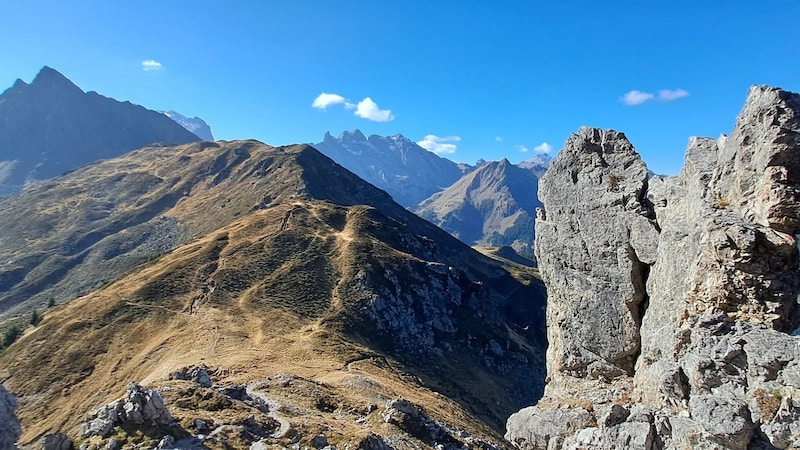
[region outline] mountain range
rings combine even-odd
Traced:
[[[45,66],[29,85],[18,79],[12,87],[0,94],[0,196],[8,196],[33,183],[50,178],[97,160],[116,156],[151,143],[178,144],[200,140],[199,138],[166,116],[127,102],[122,102],[91,92],[85,92],[57,71]]]
[[[402,135],[387,137],[373,135],[368,138],[358,130],[344,132],[338,137],[334,137],[329,133],[325,134],[323,141],[312,145],[318,150],[370,183],[388,192],[395,200],[406,208],[413,209],[422,201],[434,194],[450,186],[465,174],[473,170],[471,166],[455,163],[426,150]]]
[[[319,437],[358,448],[465,446],[504,448],[501,435],[506,416],[541,396],[544,376],[544,288],[530,262],[503,248],[476,251],[407,209],[473,173],[484,182],[487,194],[517,205],[501,185],[524,170],[488,163],[477,170],[436,156],[402,136],[366,138],[357,130],[319,144],[351,164],[357,164],[405,206],[307,145],[273,148],[256,141],[204,142],[190,130],[212,139],[206,122],[170,111],[162,114],[82,90],[56,71],[45,66],[29,86],[20,80],[0,98],[7,128],[0,129],[8,196],[0,200],[0,323],[0,380],[11,390],[0,389],[0,421],[11,426],[0,432],[0,443],[20,441],[45,447],[129,445],[164,446],[158,439],[175,439],[192,448],[304,444],[318,447]],[[342,425],[342,410],[355,425]],[[155,409],[160,416],[142,421]],[[158,388],[151,391],[129,380]]]
[[[519,252],[532,256],[532,245],[534,238],[533,219],[536,206],[541,206],[536,198],[537,180],[553,159],[545,154],[537,155],[515,167],[506,160],[498,162],[479,161],[475,167],[464,164],[457,164],[426,150],[402,135],[383,137],[374,135],[367,138],[358,130],[344,132],[338,138],[326,133],[323,141],[313,146],[372,184],[386,191],[399,203],[449,232],[469,245],[510,246]]]
[[[273,147],[254,140],[206,142],[183,128],[203,124],[171,112],[171,116],[85,92],[46,66],[30,85],[20,81],[0,96],[0,176],[11,183],[0,210],[0,448],[23,448],[344,449],[526,449],[631,448],[650,450],[694,448],[756,449],[795,448],[800,442],[800,323],[798,257],[800,95],[765,86],[752,87],[731,137],[691,138],[683,171],[673,178],[652,174],[622,132],[584,127],[570,137],[555,160],[541,154],[517,166],[505,161],[459,165],[426,151],[402,135],[365,137],[358,129],[317,143],[339,161],[306,144]],[[126,152],[134,137],[160,139]],[[538,267],[524,257],[533,246]],[[163,136],[189,139],[171,146]]]

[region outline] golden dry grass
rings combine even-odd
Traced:
[[[287,372],[303,378],[308,386],[321,382],[336,406],[332,411],[321,411],[308,403],[314,400],[308,389],[274,390],[286,402],[313,413],[300,414],[293,422],[307,434],[325,430],[342,441],[364,435],[364,427],[352,421],[335,420],[336,410],[359,408],[401,396],[426,407],[430,414],[458,429],[496,440],[500,437],[458,404],[423,385],[423,380],[384,352],[353,342],[338,314],[346,307],[336,295],[337,284],[354,268],[347,266],[365,255],[351,253],[375,239],[357,229],[363,227],[364,208],[343,209],[324,202],[297,201],[258,212],[167,254],[151,265],[130,274],[104,288],[47,314],[42,322],[0,357],[0,377],[20,398],[19,415],[25,426],[22,442],[29,442],[48,432],[62,431],[73,435],[88,413],[120,396],[128,380],[135,380],[151,386],[168,385],[169,373],[189,365],[203,364],[216,371],[215,382],[223,384],[244,384]],[[459,388],[478,391],[497,385],[490,379],[475,379],[473,385]],[[347,388],[349,379],[374,381],[374,388]],[[174,413],[179,420],[192,414]]]

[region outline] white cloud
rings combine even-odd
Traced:
[[[163,67],[161,63],[154,60],[146,60],[141,62],[142,69],[145,71],[159,71],[163,69]]]
[[[345,98],[337,94],[331,94],[323,92],[312,102],[312,107],[323,110],[327,108],[328,106],[338,104],[343,104],[347,105],[348,103]]]
[[[553,151],[553,147],[552,145],[547,143],[548,142],[542,142],[541,144],[535,147],[534,146],[534,151],[538,153],[549,153]]]
[[[355,115],[359,117],[378,122],[388,122],[393,120],[394,118],[390,110],[381,110],[375,102],[371,98],[367,97],[357,104]]]
[[[526,146],[522,145],[516,145],[515,148],[521,152],[523,152],[524,153],[529,151],[529,150]]]
[[[659,99],[663,101],[671,101],[685,97],[689,96],[689,92],[683,89],[677,89],[673,90],[665,89],[659,91]]]
[[[437,154],[451,154],[455,153],[457,149],[457,145],[452,142],[458,142],[462,139],[458,136],[451,136],[441,137],[433,135],[426,135],[423,140],[416,142],[419,146]]]
[[[689,92],[683,89],[676,89],[672,90],[668,89],[663,89],[658,92],[658,97],[652,93],[635,90],[631,90],[622,97],[620,99],[625,105],[632,106],[638,105],[653,100],[657,99],[664,102],[677,100],[678,99],[689,96]]]
[[[500,136],[498,136],[494,139],[498,142],[502,142],[503,140],[504,139]]]
[[[631,106],[638,105],[654,99],[655,97],[652,93],[644,92],[636,90],[631,90],[622,97],[621,100],[625,105]]]

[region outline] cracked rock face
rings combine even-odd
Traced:
[[[571,138],[540,183],[540,195],[546,209],[546,219],[536,221],[537,256],[548,291],[548,386],[539,405],[518,412],[509,419],[506,437],[520,448],[633,448],[650,449],[695,448],[797,448],[800,444],[800,337],[791,335],[800,323],[797,236],[800,232],[800,95],[758,85],[752,88],[731,137],[690,139],[684,169],[677,177],[646,177],[646,168],[622,134],[584,128]]]
[[[648,175],[645,164],[622,133],[583,128],[570,138],[540,182],[539,195],[546,207],[547,219],[536,223],[536,250],[541,272],[548,290],[547,323],[557,325],[548,327],[549,350],[546,356],[550,375],[561,373],[590,378],[611,377],[632,372],[636,356],[639,352],[639,335],[640,311],[645,300],[645,281],[647,265],[654,263],[657,232],[644,198]]]

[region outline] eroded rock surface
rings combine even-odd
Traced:
[[[15,413],[17,402],[16,398],[6,390],[4,386],[0,383],[0,422],[3,426],[0,429],[0,449],[11,449],[16,448],[16,443],[21,433],[21,425]]]
[[[647,265],[654,261],[657,232],[644,198],[647,181],[647,167],[622,133],[583,128],[567,140],[564,148],[540,181],[539,194],[547,209],[547,220],[536,222],[536,250],[540,269],[548,288],[548,324],[559,324],[548,328],[549,347],[547,357],[550,374],[561,373],[590,378],[611,377],[632,372],[635,357],[639,352],[639,327],[641,306],[645,299],[645,281]]]
[[[540,183],[540,196],[546,208],[546,219],[536,221],[537,256],[548,291],[548,384],[541,402],[510,417],[506,437],[521,449],[628,448],[654,449],[691,448],[795,448],[800,446],[800,363],[800,337],[792,335],[800,323],[797,236],[800,232],[800,95],[758,85],[752,88],[731,137],[690,139],[685,166],[679,176],[647,178],[645,165],[621,133],[584,128],[570,139]]]
[[[82,428],[83,437],[99,436],[104,437],[108,436],[116,425],[147,426],[161,428],[168,428],[174,425],[174,420],[165,406],[163,398],[157,390],[145,388],[134,382],[130,382],[126,389],[125,397],[98,409],[84,424]]]

